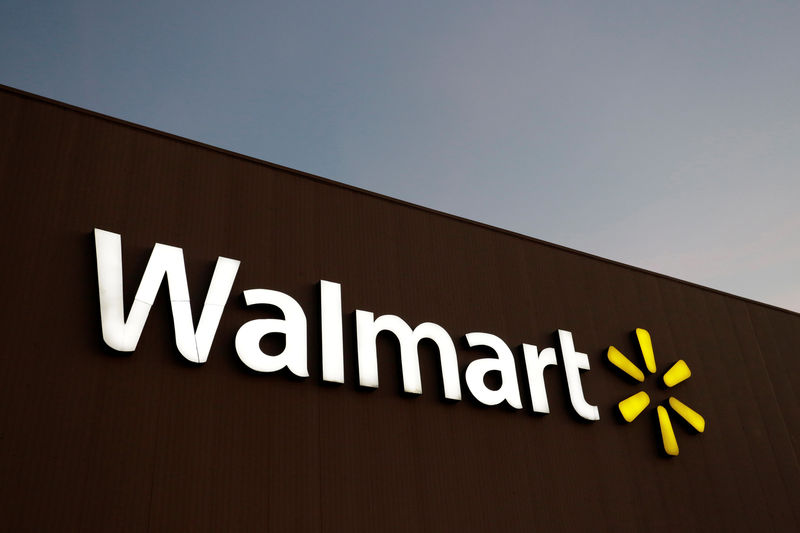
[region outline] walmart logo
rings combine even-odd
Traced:
[[[519,377],[512,347],[496,335],[482,331],[473,331],[462,335],[469,347],[495,353],[470,361],[462,375],[453,336],[434,322],[424,322],[413,327],[399,316],[388,314],[377,316],[371,311],[358,309],[346,315],[342,303],[342,286],[335,282],[320,279],[318,316],[321,338],[321,380],[330,383],[345,383],[344,332],[355,330],[358,385],[365,388],[379,388],[377,336],[384,332],[393,334],[398,341],[403,389],[408,394],[420,395],[423,391],[419,357],[419,344],[424,338],[437,345],[444,397],[454,401],[462,400],[462,382],[474,400],[486,406],[505,404],[515,409],[524,409],[519,380],[526,378],[533,412],[543,414],[550,413],[544,372],[547,367],[559,366],[566,383],[566,391],[571,409],[582,419],[592,422],[600,419],[599,409],[585,398],[581,378],[582,372],[591,370],[588,354],[578,351],[571,331],[558,329],[558,346],[540,348],[530,344],[522,344],[526,373]],[[188,361],[200,366],[207,361],[217,329],[240,267],[240,260],[219,257],[196,326],[193,315],[182,248],[155,243],[126,319],[124,302],[121,234],[94,228],[102,338],[109,347],[120,352],[135,351],[150,311],[165,280],[171,305],[177,350]],[[255,318],[243,324],[234,337],[235,350],[241,362],[254,372],[269,373],[287,370],[297,377],[309,377],[308,318],[301,304],[288,294],[272,289],[251,288],[242,292],[246,306],[268,305],[277,308],[285,318]],[[627,422],[632,422],[650,405],[651,399],[644,390],[618,402],[619,412]],[[666,406],[658,405],[657,412],[665,452],[670,455],[678,455],[678,446]],[[608,361],[642,384],[645,378],[644,372],[612,345],[608,350]],[[700,433],[705,429],[704,417],[673,397],[664,403]],[[650,334],[645,329],[637,329],[636,334],[647,372],[655,374],[656,366]],[[663,384],[672,388],[690,377],[691,371],[681,359],[663,375]],[[261,347],[261,339],[272,334],[284,335],[285,341],[281,353],[265,353]],[[500,386],[489,386],[485,378],[489,373],[500,378]],[[344,315],[355,318],[347,326],[343,321]]]
[[[629,423],[636,419],[651,403],[649,395],[643,390],[617,403],[618,409],[625,421]],[[668,411],[663,405],[657,405],[657,412],[664,450],[669,456],[678,456],[679,449]],[[623,372],[641,383],[646,379],[643,371],[613,346],[609,346],[607,354],[608,361]],[[701,415],[671,395],[667,402],[674,412],[701,434],[705,428],[705,420]],[[657,370],[651,338],[649,332],[640,328],[636,328],[636,335],[646,368],[650,374],[654,374]],[[663,383],[666,387],[671,388],[686,380],[691,376],[691,371],[685,361],[679,360],[663,375]]]

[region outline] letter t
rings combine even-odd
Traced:
[[[560,343],[563,361],[563,366],[567,381],[569,392],[571,405],[578,415],[587,420],[593,421],[600,420],[598,407],[588,404],[584,398],[580,376],[580,370],[589,370],[590,367],[587,354],[575,352],[572,334],[568,331],[562,330],[558,330],[559,339]]]

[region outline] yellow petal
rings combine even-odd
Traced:
[[[618,408],[624,419],[628,422],[632,422],[650,403],[650,399],[646,392],[642,391],[619,402]]]
[[[646,366],[646,367],[650,373],[656,373],[656,364],[650,335],[648,331],[641,328],[637,328],[636,333]]]
[[[614,347],[610,346],[607,353],[608,360],[615,366],[627,374],[640,382],[644,382],[644,375],[642,371],[618,350]]]
[[[664,384],[669,387],[672,387],[685,380],[691,376],[691,372],[687,364],[682,360],[678,360],[667,372],[663,378]]]
[[[705,420],[701,415],[673,397],[669,397],[669,405],[685,420],[696,430],[701,433],[705,430]]]
[[[671,456],[676,456],[679,454],[679,450],[672,426],[667,410],[662,406],[658,406],[657,411],[664,449],[667,454]]]

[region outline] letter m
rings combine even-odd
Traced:
[[[207,359],[211,345],[240,264],[238,260],[219,257],[212,278],[196,331],[194,329],[182,248],[156,243],[154,247],[137,291],[127,319],[124,315],[121,238],[119,234],[94,228],[101,320],[103,339],[108,346],[117,351],[132,352],[136,347],[162,281],[166,275],[175,332],[175,339],[178,350],[186,359],[195,363],[204,363]]]

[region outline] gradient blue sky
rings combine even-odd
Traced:
[[[0,5],[0,83],[454,214],[800,312],[800,2],[654,2],[432,2],[130,2],[5,0]]]

